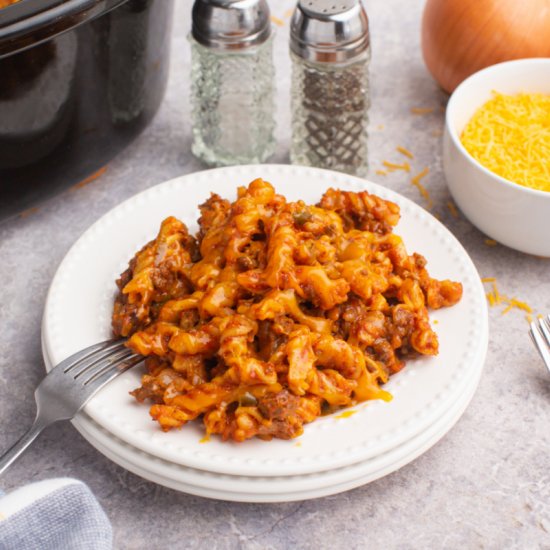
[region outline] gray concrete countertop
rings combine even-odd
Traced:
[[[116,548],[228,548],[400,548],[550,548],[550,378],[528,337],[525,313],[516,309],[504,314],[502,306],[490,308],[490,342],[487,360],[477,393],[459,422],[439,443],[415,461],[387,477],[345,493],[310,501],[266,505],[230,503],[190,496],[150,483],[128,472],[101,455],[66,422],[50,427],[0,481],[3,491],[49,477],[73,476],[89,484],[113,523]],[[57,267],[69,248],[90,224],[121,201],[142,190],[173,177],[203,169],[191,155],[188,95],[189,53],[187,38],[191,0],[179,0],[174,30],[171,72],[167,96],[155,120],[127,150],[109,164],[106,174],[89,185],[57,197],[29,215],[0,226],[0,280],[2,284],[0,350],[0,449],[5,449],[31,424],[34,414],[33,390],[44,373],[40,347],[40,321],[48,288]],[[424,199],[411,183],[411,176],[429,166],[429,175],[422,180],[435,202],[432,211],[453,232],[470,254],[482,277],[496,277],[500,292],[528,302],[538,313],[550,312],[550,261],[522,254],[498,245],[489,247],[484,236],[461,215],[453,215],[441,165],[441,136],[446,98],[428,74],[421,57],[419,42],[422,3],[418,0],[370,0],[366,3],[372,34],[370,156],[372,180],[397,191],[425,207]],[[286,43],[291,0],[270,0],[277,27],[276,58],[278,77],[278,150],[272,162],[288,163],[289,129],[288,94],[290,74]],[[403,161],[395,147],[403,146],[413,151],[412,174],[397,171],[385,176],[376,174],[384,160]],[[430,114],[414,115],[410,108],[432,108]]]

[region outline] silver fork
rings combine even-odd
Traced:
[[[547,315],[546,318],[537,319],[530,323],[530,335],[545,364],[550,372],[550,315]]]
[[[60,363],[49,372],[35,390],[35,399],[37,407],[36,417],[30,429],[4,454],[0,458],[0,475],[11,465],[36,438],[45,427],[59,420],[67,420],[74,417],[97,391],[114,378],[142,361],[143,357],[135,354],[124,346],[125,340],[109,340],[81,350]]]

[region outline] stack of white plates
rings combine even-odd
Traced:
[[[476,388],[484,363],[488,338],[486,301],[482,285],[471,259],[450,232],[433,217],[408,199],[368,181],[333,172],[296,166],[264,165],[217,169],[181,177],[149,189],[119,205],[93,225],[70,250],[52,281],[44,315],[42,338],[44,358],[48,369],[78,350],[110,337],[110,316],[116,289],[114,282],[138,249],[155,236],[161,221],[172,214],[196,229],[197,208],[213,191],[233,200],[237,188],[260,176],[269,181],[290,200],[302,199],[310,204],[316,202],[328,187],[355,190],[365,189],[400,205],[402,217],[395,232],[403,237],[409,253],[418,252],[426,256],[432,277],[462,281],[464,289],[463,299],[454,307],[431,312],[431,318],[440,342],[439,356],[410,360],[406,368],[392,378],[385,388],[393,394],[392,402],[371,401],[306,424],[304,434],[295,440],[249,441],[239,444],[221,441],[216,437],[206,440],[200,423],[190,423],[182,429],[165,433],[149,418],[147,406],[137,404],[128,392],[140,385],[140,366],[124,374],[100,391],[73,421],[76,428],[97,449],[119,465],[147,479],[187,493],[226,500],[264,502],[300,500],[338,493],[365,484],[400,468],[422,454],[448,432],[466,408]]]

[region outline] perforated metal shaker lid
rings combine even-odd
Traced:
[[[290,50],[300,57],[310,61],[325,63],[336,63],[350,61],[368,49],[370,42],[367,14],[360,0],[299,0],[291,21],[290,40]]]
[[[192,36],[201,44],[208,47],[224,50],[233,50],[242,49],[261,44],[269,38],[272,31],[269,7],[266,0],[195,0],[192,11]]]

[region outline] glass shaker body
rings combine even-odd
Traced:
[[[215,166],[264,162],[275,150],[274,88],[273,35],[260,45],[233,51],[222,51],[203,46],[190,36],[192,60],[191,81],[192,131],[193,137],[192,152],[205,163]]]
[[[368,111],[370,99],[368,68],[371,49],[367,49],[354,59],[345,63],[323,63],[307,61],[291,52],[292,64],[292,82],[291,97],[292,119],[292,137],[290,157],[292,163],[336,170],[359,176],[366,176],[368,169],[368,152],[367,141]]]

